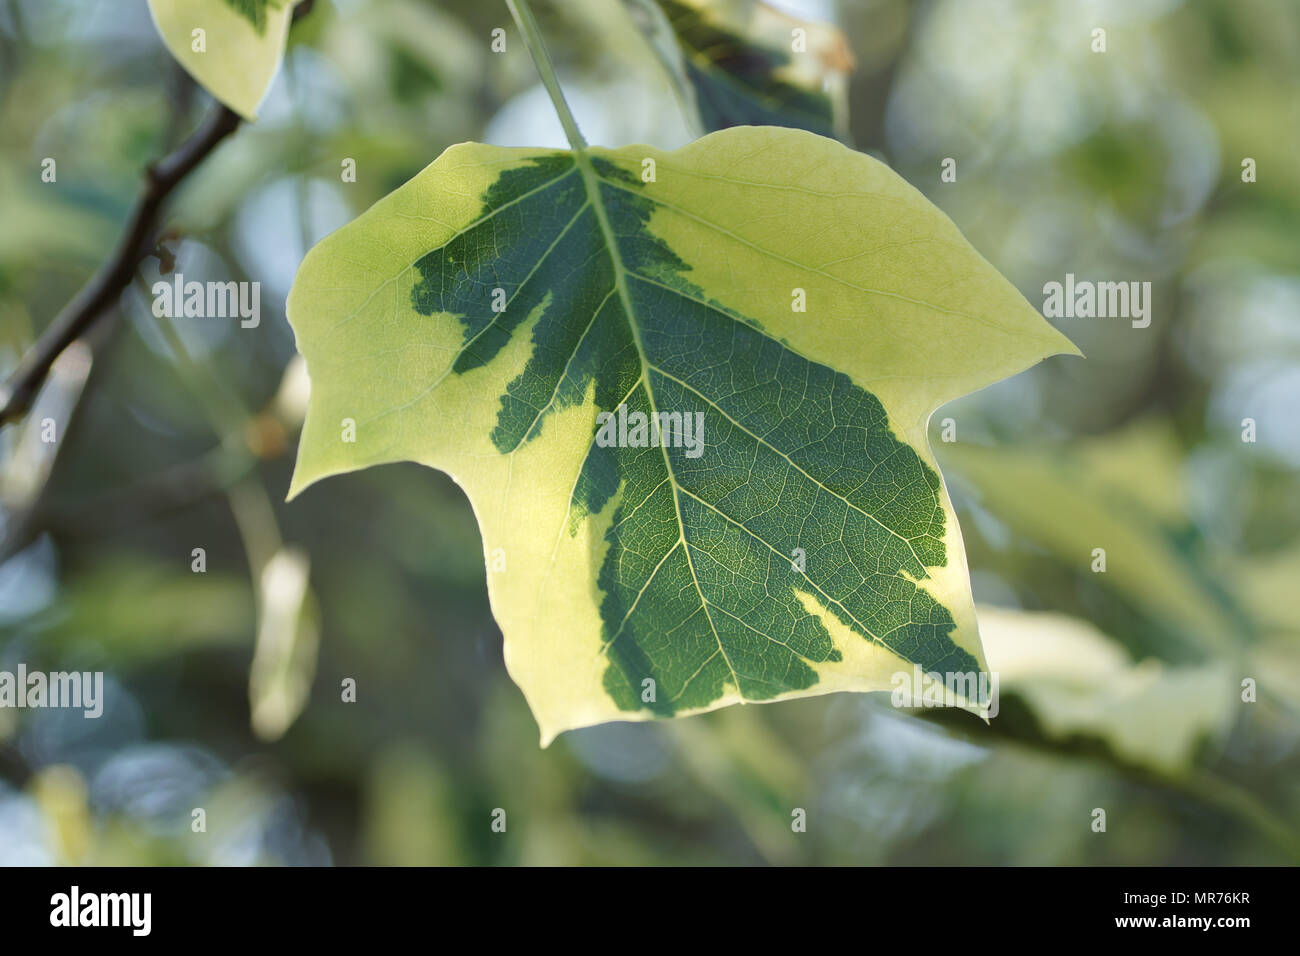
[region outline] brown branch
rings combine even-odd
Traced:
[[[147,168],[143,186],[111,257],[50,324],[0,389],[0,426],[19,420],[29,409],[57,357],[106,313],[129,285],[141,260],[154,248],[161,210],[170,194],[241,122],[240,116],[219,103],[190,138],[169,155]],[[293,12],[293,23],[309,12],[315,0],[302,0]]]

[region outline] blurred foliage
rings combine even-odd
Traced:
[[[851,51],[842,33],[830,24],[796,19],[766,4],[733,0],[635,0],[632,7],[681,90],[678,95],[687,111],[695,110],[696,127],[707,132],[740,125],[769,125],[799,128],[822,135],[844,139],[847,135],[847,78],[854,66]],[[657,4],[657,11],[648,10],[649,3]],[[656,29],[663,20],[667,29]]]
[[[547,750],[502,663],[476,526],[463,495],[445,476],[407,464],[334,479],[284,506],[304,387],[281,306],[302,253],[460,140],[561,146],[562,136],[503,5],[457,0],[321,0],[298,26],[257,124],[243,128],[190,179],[171,205],[165,246],[121,303],[115,330],[69,358],[25,422],[1,435],[0,666],[106,671],[106,711],[95,721],[61,710],[0,710],[0,863],[646,863],[1280,864],[1300,858],[1300,627],[1291,604],[1300,560],[1300,9],[1290,0],[810,0],[776,4],[794,16],[839,25],[858,65],[848,88],[851,142],[884,158],[953,217],[976,246],[1036,304],[1045,282],[1077,277],[1152,281],[1155,307],[1149,329],[1110,319],[1058,319],[1088,360],[1057,359],[940,410],[932,432],[962,523],[991,667],[1002,674],[1001,714],[988,725],[961,711],[898,712],[884,695],[830,697],[729,710],[665,724],[613,724],[564,735]],[[6,371],[106,255],[147,163],[180,140],[210,106],[163,50],[142,1],[0,0],[0,371]],[[579,122],[592,143],[680,146],[693,128],[658,57],[617,3],[538,4]],[[262,325],[153,318],[147,290],[170,257],[186,275],[262,282]],[[31,429],[55,409],[73,413],[55,445],[41,444]],[[1107,808],[1108,832],[1091,832],[1093,808]],[[57,183],[40,181],[43,158],[57,159]],[[1242,679],[1257,681],[1258,702],[1241,701]],[[510,37],[505,54],[489,49],[495,27]],[[957,182],[940,181],[943,159],[957,160]],[[1257,161],[1258,182],[1241,181],[1243,158]],[[1108,571],[1091,571],[1095,547],[1107,548]],[[1107,29],[1107,53],[1091,51],[1096,26]],[[794,809],[807,811],[807,833],[791,832]],[[343,160],[356,160],[356,183],[340,180]],[[192,572],[193,548],[204,548],[206,572]],[[1256,422],[1257,441],[1241,441],[1244,418]],[[506,833],[491,830],[494,809],[506,811]],[[255,729],[256,701],[275,705]]]

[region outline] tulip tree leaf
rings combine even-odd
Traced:
[[[669,22],[680,49],[685,73],[704,129],[712,131],[739,125],[774,125],[803,129],[823,135],[847,139],[847,78],[855,64],[843,34],[831,25],[797,20],[763,3],[709,2],[702,0],[654,0]]]
[[[187,72],[215,98],[246,119],[253,120],[283,57],[294,0],[148,0],[151,14],[167,48]]]
[[[465,488],[482,528],[492,608],[505,636],[505,662],[539,720],[544,744],[564,730],[612,719],[644,719],[833,691],[886,689],[899,670],[979,671],[982,661],[960,531],[926,439],[926,422],[936,406],[1072,347],[964,240],[952,222],[887,167],[830,139],[791,129],[741,127],[712,134],[674,152],[640,146],[567,152],[460,144],[307,254],[290,293],[287,310],[314,383],[290,496],[327,475],[408,459],[447,471]],[[638,414],[692,421],[692,433],[666,428],[655,443],[635,429]]]

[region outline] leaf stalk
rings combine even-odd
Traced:
[[[580,153],[586,150],[587,144],[565,99],[551,60],[528,0],[506,0],[507,4],[564,129],[566,137],[574,151]]]

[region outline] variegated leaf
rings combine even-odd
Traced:
[[[926,420],[943,403],[1072,347],[965,240],[944,215],[883,164],[823,137],[790,129],[742,127],[715,133],[672,153],[641,146],[564,152],[460,144],[308,254],[296,279],[287,308],[314,385],[291,495],[326,476],[391,461],[414,460],[450,473],[467,492],[482,528],[493,611],[505,635],[507,667],[531,704],[546,742],[563,730],[612,719],[641,719],[832,691],[886,689],[899,670],[978,671],[983,665],[960,532],[926,439]],[[637,433],[638,413],[666,427]]]

